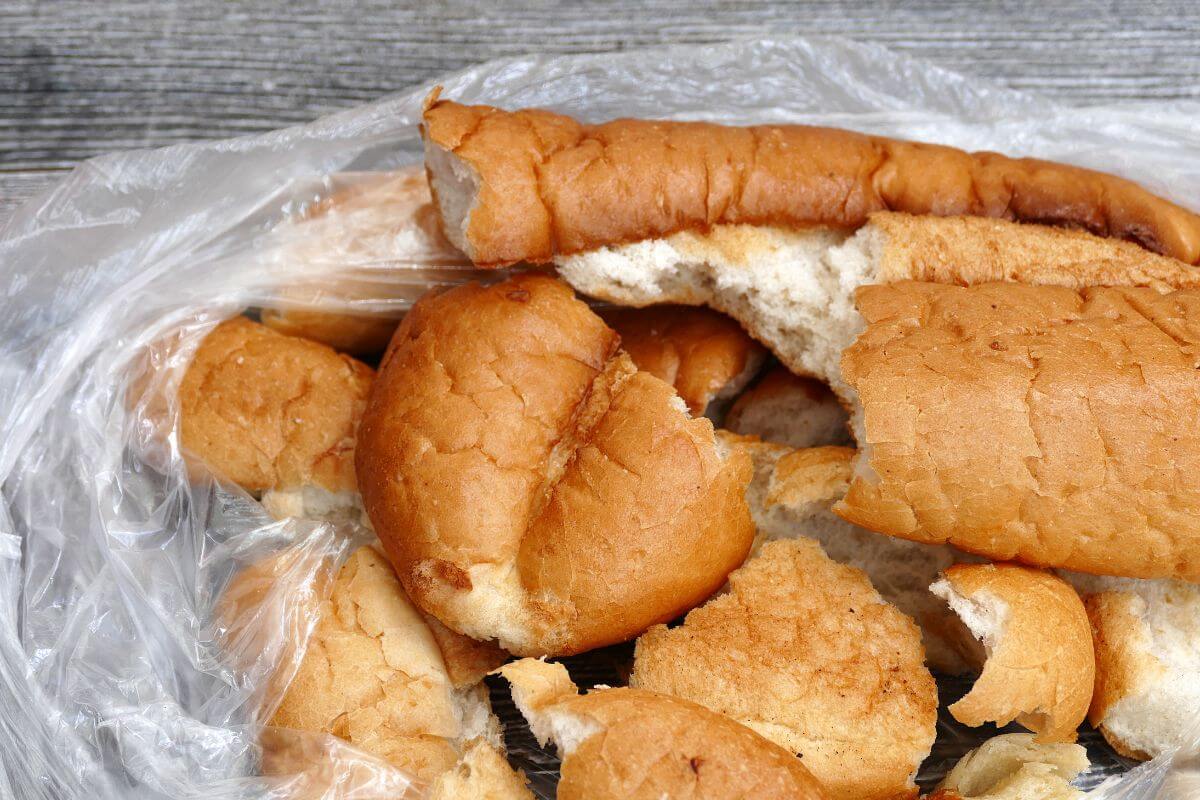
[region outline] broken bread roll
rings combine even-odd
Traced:
[[[1085,602],[1092,629],[1096,654],[1096,685],[1088,718],[1114,748],[1128,758],[1147,759],[1196,744],[1188,738],[1200,736],[1200,627],[1200,586],[1180,581],[1153,581],[1075,576],[1082,591],[1089,592]]]
[[[498,670],[511,684],[513,699],[540,745],[553,741],[562,762],[557,792],[558,800],[658,800],[662,798],[704,798],[708,800],[732,800],[736,798],[818,800],[830,797],[798,758],[750,729],[722,715],[685,700],[634,688],[599,688],[581,696],[563,666],[525,658]]]
[[[680,627],[654,626],[638,639],[630,686],[686,699],[728,716],[799,756],[833,799],[872,800],[917,794],[913,778],[930,750],[936,734],[937,692],[933,678],[924,665],[920,633],[911,620],[883,600],[860,570],[833,562],[815,541],[801,539],[770,542],[729,577],[729,590],[689,613]]]
[[[934,670],[948,674],[961,674],[978,668],[975,657],[977,646],[968,630],[951,610],[927,589],[947,566],[971,557],[948,546],[922,544],[869,531],[844,520],[832,512],[832,505],[844,495],[853,474],[854,450],[843,447],[820,447],[797,449],[719,431],[722,446],[747,452],[753,465],[753,477],[745,495],[756,527],[755,549],[776,539],[808,538],[818,541],[830,559],[862,570],[882,597],[916,622],[921,629],[927,663]]]
[[[365,302],[404,296],[412,292],[415,281],[400,280],[396,270],[380,271],[378,265],[396,262],[424,268],[463,267],[470,263],[442,235],[422,164],[412,165],[391,172],[359,173],[333,177],[348,182],[296,219],[271,231],[271,257],[294,271],[301,282],[281,290],[277,306],[261,309],[261,323],[284,334],[310,339],[355,356],[382,353],[399,323],[400,313],[361,310]],[[317,309],[318,305],[344,310]]]
[[[1071,786],[1071,782],[1088,768],[1089,762],[1084,746],[1070,743],[1041,743],[1031,734],[1013,733],[993,737],[962,757],[927,800],[1077,800],[1084,797],[1084,792]]]
[[[1119,576],[1200,580],[1200,302],[1200,291],[1186,290],[1164,294],[1148,288],[1073,289],[997,283],[964,288],[919,282],[860,288],[856,300],[868,326],[842,359],[842,377],[862,408],[856,418],[859,453],[854,479],[835,512],[856,524],[891,535],[934,544],[948,543],[991,559]]]
[[[499,723],[492,713],[484,685],[455,685],[446,657],[418,611],[410,604],[385,557],[370,545],[353,552],[326,585],[329,594],[312,609],[316,622],[294,674],[285,674],[291,666],[289,657],[282,660],[279,674],[269,682],[284,693],[268,724],[275,727],[330,734],[380,758],[426,785],[447,773],[459,769],[463,758],[486,758],[474,752],[480,746],[490,749],[503,762]],[[223,595],[221,604],[236,626],[239,614],[252,613],[252,602],[269,588],[269,578],[278,572],[268,560],[266,568],[255,565],[236,576]],[[264,738],[265,760],[278,766],[289,762],[291,742],[285,737]],[[497,776],[500,787],[523,787],[523,783],[505,764],[508,774]],[[508,791],[496,797],[531,798],[526,791]],[[280,752],[273,751],[271,743],[278,742]]]
[[[353,459],[356,431],[374,375],[370,367],[319,343],[281,334],[241,316],[218,325],[201,342],[183,378],[179,390],[181,445],[210,469],[261,499],[275,517],[293,516],[326,519],[361,517]]]
[[[614,307],[600,310],[601,318],[620,335],[621,348],[627,352],[638,368],[673,385],[694,416],[705,414],[714,403],[718,405],[740,393],[761,368],[767,351],[746,333],[736,321],[711,309],[667,305],[639,309]]]
[[[1119,239],[1129,239],[1190,264],[1200,261],[1200,217],[1122,178],[1073,166],[870,136],[850,131],[794,125],[731,127],[707,123],[624,119],[593,126],[542,109],[511,111],[439,100],[437,89],[426,101],[422,128],[427,166],[447,237],[480,266],[547,261],[560,256],[727,224],[769,225],[794,228],[824,226],[844,230],[860,227],[872,212],[888,210],[924,214],[996,217],[1061,225]]]
[[[973,728],[992,721],[1000,727],[1014,720],[1037,734],[1038,742],[1072,741],[1090,706],[1096,668],[1090,628],[1082,601],[1069,583],[1047,572],[1010,564],[961,564],[947,568],[942,579],[933,584],[929,591],[945,600],[983,645],[985,660],[982,673],[968,694],[948,707],[955,719]]]
[[[852,444],[848,423],[848,414],[832,390],[823,382],[814,378],[797,376],[781,364],[771,369],[755,384],[736,398],[722,424],[725,428],[737,434],[757,436],[765,441],[797,448]]]
[[[719,587],[748,552],[754,530],[742,495],[750,472],[747,456],[718,448],[710,421],[692,417],[669,385],[637,369],[618,349],[618,336],[561,282],[545,275],[525,274],[491,286],[466,285],[424,297],[405,318],[384,359],[360,427],[355,461],[365,507],[409,594],[417,604],[452,629],[477,639],[494,639],[517,655],[569,654],[625,640],[700,603]]]

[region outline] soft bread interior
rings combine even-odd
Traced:
[[[472,167],[450,152],[426,139],[425,156],[432,192],[438,206],[443,224],[443,233],[450,242],[469,257],[473,257],[466,233],[470,217],[480,185],[479,176]]]
[[[668,302],[711,306],[739,320],[754,337],[772,346],[778,356],[793,372],[820,377],[840,389],[840,355],[864,327],[853,303],[853,289],[876,280],[875,254],[879,234],[868,231],[847,239],[843,233],[823,228],[798,230],[740,225],[717,227],[705,234],[682,232],[669,237],[604,248],[557,259],[558,272],[580,292],[621,304],[639,306]]]
[[[1067,573],[1063,575],[1088,597],[1087,605],[1096,638],[1097,662],[1097,691],[1089,717],[1122,754],[1142,758],[1160,755],[1180,746],[1188,748],[1200,743],[1200,586],[1180,581],[1116,578]]]
[[[540,747],[550,742],[554,744],[561,758],[568,756],[580,743],[601,730],[600,725],[593,720],[571,713],[556,705],[558,700],[575,695],[578,689],[570,678],[565,667],[561,664],[526,658],[506,665],[498,670],[510,683],[514,704],[525,718]]]
[[[1085,749],[1078,744],[1060,743],[1048,744],[1036,742],[1031,734],[1015,733],[993,737],[961,758],[940,785],[930,800],[985,798],[989,800],[1072,800],[1084,796],[1082,792],[1070,786],[1070,782],[1087,768],[1089,764]]]
[[[946,602],[950,608],[966,626],[980,646],[977,652],[977,666],[981,665],[999,645],[1009,614],[1007,604],[1002,600],[985,592],[981,592],[972,597],[968,597],[955,590],[947,579],[940,579],[929,587],[929,591]]]

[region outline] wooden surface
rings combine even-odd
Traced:
[[[375,0],[363,2],[183,0],[168,2],[0,1],[0,223],[18,203],[50,186],[78,160],[111,151],[262,131],[302,121],[389,93],[488,58],[534,51],[599,52],[670,42],[709,42],[728,38],[794,34],[836,34],[877,42],[956,70],[1076,103],[1200,97],[1200,3],[1195,0],[1088,0],[919,0],[915,3],[844,0],[793,3],[703,2],[696,0],[622,0],[618,2],[458,2]]]

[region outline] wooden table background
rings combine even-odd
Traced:
[[[1082,104],[1138,99],[1200,98],[1200,3],[1195,0],[918,0],[911,2],[832,0],[793,3],[707,2],[700,0],[619,0],[615,2],[463,2],[370,0],[366,2],[181,0],[158,2],[0,0],[0,224],[20,202],[50,186],[79,160],[112,151],[269,130],[372,99],[488,58],[534,51],[599,52],[670,42],[699,42],[782,34],[834,34],[877,42],[955,70]]]

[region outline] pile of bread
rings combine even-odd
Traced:
[[[379,537],[327,571],[311,611],[320,619],[277,706],[264,711],[273,726],[331,734],[405,771],[432,798],[530,798],[524,776],[510,767],[482,678],[497,671],[537,739],[562,757],[559,798],[916,798],[915,776],[934,743],[939,699],[933,673],[979,675],[948,711],[965,726],[1019,724],[1031,732],[996,736],[961,761],[934,793],[940,798],[1075,798],[1070,781],[1088,766],[1075,732],[1087,719],[1124,756],[1142,760],[1190,743],[1200,700],[1200,217],[1119,178],[1062,165],[798,126],[731,127],[629,120],[590,126],[550,112],[461,106],[433,94],[424,109],[425,173],[406,169],[321,204],[301,225],[331,220],[351,236],[359,213],[480,268],[514,268],[493,279],[430,291],[400,320],[306,309],[303,289],[290,290],[280,307],[220,324],[199,346],[180,388],[181,445],[210,469],[258,497],[272,514],[332,521]],[[636,639],[627,686],[579,692],[558,658]],[[224,591],[231,620],[280,572],[270,560],[240,573]],[[294,769],[296,754],[268,746],[262,769]],[[386,256],[389,235],[374,228],[374,245]],[[384,350],[377,370],[358,360]]]

